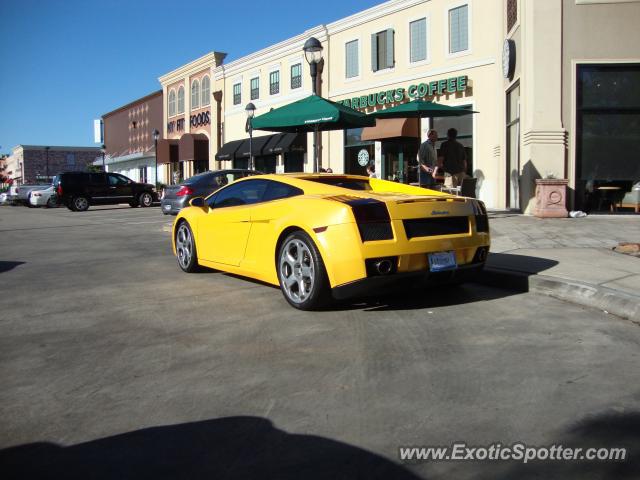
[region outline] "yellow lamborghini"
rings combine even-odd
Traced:
[[[418,277],[429,282],[459,281],[482,269],[488,253],[490,241],[487,213],[484,204],[480,201],[379,179],[350,175],[302,173],[249,177],[230,184],[205,198],[197,197],[190,201],[190,207],[181,210],[173,225],[173,250],[182,271],[192,272],[202,266],[257,279],[280,287],[286,300],[296,308],[305,310],[317,308],[333,297],[338,299],[365,294],[403,278]]]

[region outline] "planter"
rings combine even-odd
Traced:
[[[568,183],[568,179],[536,179],[536,186],[535,205],[533,209],[533,214],[538,217],[543,218],[566,218],[568,214],[566,207],[566,191]]]

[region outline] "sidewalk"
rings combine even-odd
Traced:
[[[492,240],[491,253],[487,262],[485,280],[487,284],[524,291],[532,291],[605,311],[640,323],[640,258],[615,252],[611,250],[621,242],[640,242],[640,215],[595,215],[577,219],[540,219],[535,217],[509,213],[489,212]]]

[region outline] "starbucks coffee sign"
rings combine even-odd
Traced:
[[[468,87],[468,78],[466,75],[425,83],[413,84],[405,88],[399,88],[372,93],[340,101],[341,103],[355,109],[360,109],[393,103],[401,102],[406,99],[412,100],[427,97],[439,96],[445,94],[449,94],[466,91]]]

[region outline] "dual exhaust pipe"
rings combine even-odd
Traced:
[[[393,265],[391,261],[387,259],[381,259],[383,260],[378,260],[374,262],[373,266],[374,266],[376,272],[380,275],[387,275],[393,272]]]

